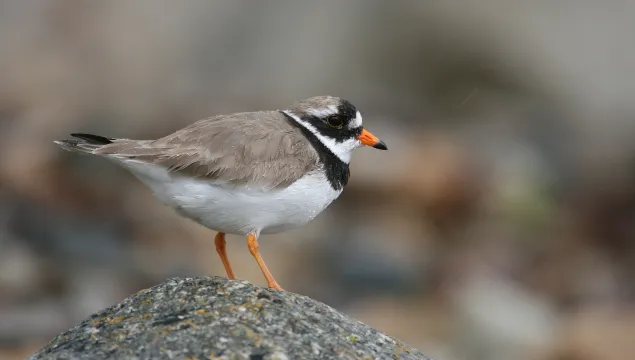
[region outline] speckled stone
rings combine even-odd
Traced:
[[[120,303],[95,314],[52,340],[30,359],[213,359],[263,359],[429,359],[418,351],[338,312],[329,306],[303,296],[256,287],[244,281],[232,281],[218,277],[178,278],[136,293]]]

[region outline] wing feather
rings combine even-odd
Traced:
[[[234,185],[259,186],[270,189],[289,185],[319,166],[319,158],[315,150],[306,138],[297,128],[290,125],[282,114],[276,111],[264,111],[218,116],[199,121],[168,136],[152,141],[117,140],[98,149],[96,153],[118,156],[163,166],[176,173],[204,178]]]

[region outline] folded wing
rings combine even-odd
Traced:
[[[260,187],[270,189],[287,186],[299,179],[305,174],[317,168],[319,161],[318,155],[311,145],[298,129],[290,125],[282,114],[276,111],[267,111],[217,116],[199,121],[168,136],[153,141],[123,140],[116,140],[95,150],[95,154],[111,155],[120,158],[144,162],[166,167],[169,171],[179,174],[199,177],[226,184]]]

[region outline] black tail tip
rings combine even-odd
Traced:
[[[92,144],[101,145],[110,144],[114,140],[116,139],[112,138],[108,138],[101,136],[91,134],[77,133],[71,133],[70,135],[77,138],[84,140]]]

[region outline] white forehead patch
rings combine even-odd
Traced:
[[[360,128],[362,125],[362,117],[359,111],[358,112],[357,110],[356,115],[353,119],[352,118],[348,126],[349,129],[353,129]]]

